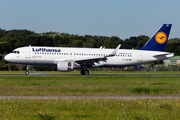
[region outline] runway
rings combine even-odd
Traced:
[[[180,99],[180,96],[0,96],[0,100],[7,99],[28,99],[35,100],[33,99],[46,100],[50,100],[65,99],[127,99],[125,100],[132,99]]]
[[[91,74],[88,76],[180,76],[180,74]],[[86,75],[74,74],[51,74],[37,73],[30,73],[29,75],[21,74],[0,74],[0,76],[84,76]]]

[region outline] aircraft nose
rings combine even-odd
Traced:
[[[4,58],[7,62],[8,61],[10,60],[10,57],[8,53]]]

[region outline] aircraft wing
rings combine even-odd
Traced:
[[[95,63],[99,63],[99,61],[106,61],[108,57],[112,57],[115,56],[121,45],[122,44],[119,44],[114,51],[110,54],[106,56],[100,57],[92,57],[84,58],[80,59],[82,58],[76,59],[74,61],[80,64],[88,64],[93,65]]]
[[[108,59],[105,57],[96,57],[92,58],[86,58],[80,59],[80,58],[73,61],[75,62],[82,65],[85,64],[93,65],[95,63],[99,63],[99,61],[105,61]]]

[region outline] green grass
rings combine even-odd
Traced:
[[[0,95],[5,95],[9,96],[14,95],[19,95],[30,96],[35,95],[45,96],[43,95],[52,96],[77,95],[104,96],[109,96],[114,95],[112,96],[134,95],[158,95],[162,96],[169,95],[173,95],[178,96],[180,93],[180,78],[177,76],[1,76],[0,79]]]
[[[22,120],[26,119],[27,120],[40,120],[38,119],[47,120],[79,120],[77,119],[84,120],[95,120],[93,119],[100,120],[155,120],[176,120],[180,118],[180,113],[179,115],[180,107],[180,100],[178,99],[151,99],[153,100],[147,99],[143,100],[139,99],[128,100],[106,99],[89,99],[74,100],[76,99],[68,100],[63,100],[65,99],[59,100],[12,100],[8,99],[10,100],[0,100],[0,119],[5,119]]]
[[[80,119],[85,120],[94,120],[92,119],[101,120],[145,120],[175,120],[180,118],[180,99],[131,99],[127,100],[123,99],[66,99],[44,100],[37,99],[31,100],[21,99],[6,99],[0,100],[0,119],[27,120],[76,120]],[[43,96],[62,96],[66,95],[105,96],[124,96],[128,95],[132,96],[137,95],[142,96],[146,95],[159,96],[164,96],[168,95],[173,96],[179,96],[180,92],[180,80],[179,76],[95,76],[88,76],[0,76],[0,96],[20,95],[29,96],[34,96],[38,95]]]

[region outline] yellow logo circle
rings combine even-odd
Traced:
[[[155,37],[156,42],[160,44],[161,44],[165,43],[167,39],[167,35],[163,32],[158,32]]]

